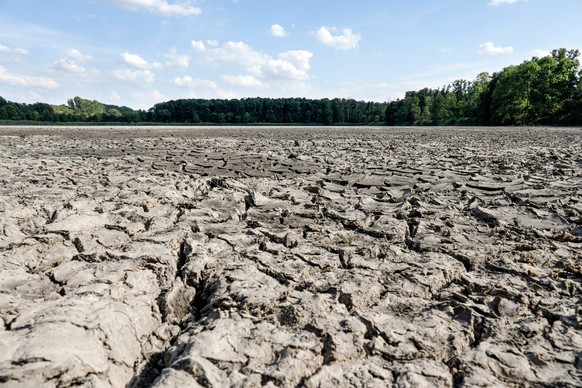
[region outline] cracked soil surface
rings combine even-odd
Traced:
[[[0,127],[0,386],[15,387],[184,387],[487,386],[582,386],[582,130],[553,128],[106,128],[26,128]]]

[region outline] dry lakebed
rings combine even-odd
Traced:
[[[565,128],[208,127],[0,127],[0,387],[246,387],[489,386],[578,387],[582,382],[582,128]]]

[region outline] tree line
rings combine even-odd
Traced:
[[[424,89],[406,92],[403,98],[383,103],[360,101],[352,99],[261,98],[225,99],[180,99],[159,103],[147,110],[135,110],[128,107],[105,104],[97,101],[74,97],[64,105],[52,105],[44,103],[29,104],[10,102],[0,96],[0,122],[9,123],[26,121],[34,123],[137,123],[228,124],[256,124],[379,125],[582,125],[582,71],[580,67],[578,50],[558,49],[543,57],[534,57],[518,65],[510,66],[492,74],[482,72],[472,81],[458,80],[438,89]]]
[[[75,97],[68,100],[66,105],[52,105],[45,103],[38,103],[30,104],[11,102],[0,96],[0,121],[13,122],[23,121],[47,123],[88,122],[118,122],[123,123],[140,122],[144,122],[148,120],[146,111],[141,110],[134,110],[128,107],[104,104],[97,101]]]
[[[385,103],[358,101],[351,99],[332,99],[278,98],[208,99],[180,99],[159,103],[146,111],[111,105],[76,97],[67,101],[67,105],[51,105],[44,103],[26,104],[10,102],[0,97],[0,121],[22,121],[62,123],[83,122],[100,123],[172,123],[195,124],[312,124],[321,125],[344,124],[383,124]]]
[[[170,101],[157,104],[148,111],[152,121],[159,122],[184,123],[254,124],[316,124],[321,125],[344,124],[381,124],[384,116],[385,103],[358,101],[351,99],[331,99],[281,98],[258,98],[229,99],[183,99]]]
[[[568,125],[582,125],[582,73],[578,58],[579,50],[558,49],[543,57],[534,57],[518,65],[506,67],[502,71],[491,74],[481,72],[474,81],[458,80],[440,89],[425,89],[407,92],[404,98],[389,102],[385,109],[385,125]]]

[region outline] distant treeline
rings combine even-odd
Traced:
[[[582,125],[582,72],[578,58],[579,50],[557,49],[550,55],[525,61],[521,65],[507,67],[497,73],[480,73],[474,81],[458,80],[440,89],[426,89],[406,92],[404,98],[384,103],[359,101],[352,99],[263,98],[223,99],[182,99],[158,103],[148,110],[136,110],[123,106],[110,105],[77,97],[68,100],[66,105],[51,105],[44,103],[29,104],[10,102],[0,96],[0,123],[120,123],[251,124],[380,125],[573,125]]]
[[[148,112],[141,110],[134,110],[128,107],[104,104],[97,101],[93,101],[77,97],[68,100],[66,105],[52,105],[44,103],[25,104],[7,101],[0,96],[0,121],[19,121],[53,123],[82,122],[92,123],[93,122],[118,122],[122,123],[141,122],[148,121]]]
[[[98,123],[162,123],[209,124],[314,124],[321,125],[344,124],[383,124],[386,103],[357,101],[353,99],[335,99],[277,98],[209,99],[187,99],[173,100],[157,104],[147,111],[108,105],[78,97],[68,100],[67,105],[55,106],[43,103],[27,104],[9,102],[0,97],[0,123],[15,121],[63,123],[81,123],[85,122]]]
[[[202,99],[185,99],[165,102],[157,104],[148,112],[151,116],[151,120],[158,122],[242,124],[260,123],[291,124],[317,124],[321,125],[344,124],[382,124],[384,116],[385,104],[381,103],[358,101],[351,99],[321,99],[317,100],[302,98],[250,98],[225,100],[215,99],[208,100]]]

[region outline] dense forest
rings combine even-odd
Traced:
[[[582,74],[578,58],[579,50],[559,49],[544,57],[535,57],[516,66],[510,66],[495,74],[480,73],[474,81],[458,80],[440,89],[429,89],[407,92],[404,98],[387,103],[384,122],[388,125],[549,125],[582,125]]]
[[[458,80],[439,89],[426,89],[406,92],[404,98],[384,103],[359,101],[352,99],[263,98],[223,99],[182,99],[158,103],[148,110],[136,110],[122,106],[110,105],[77,97],[68,100],[66,105],[51,105],[44,103],[29,104],[10,102],[0,96],[0,123],[122,123],[249,124],[368,125],[372,124],[399,125],[582,125],[582,71],[580,67],[578,50],[557,49],[547,56],[533,58],[515,66],[509,66],[494,74],[480,73],[474,81]]]
[[[227,100],[223,99],[183,99],[169,101],[157,104],[147,111],[108,105],[78,97],[68,100],[67,105],[52,106],[44,103],[24,104],[9,102],[0,97],[0,122],[25,120],[35,122],[69,123],[73,122],[108,123],[176,123],[199,124],[314,124],[321,125],[344,124],[383,124],[386,103],[357,101],[352,99],[323,99],[317,100],[302,98],[248,98]]]
[[[52,105],[44,103],[25,104],[7,101],[2,97],[0,97],[0,122],[28,122],[51,123],[84,122],[118,122],[122,123],[141,122],[149,121],[147,112],[140,110],[134,110],[130,108],[104,104],[97,101],[92,101],[78,97],[68,100],[66,105]]]
[[[165,102],[157,104],[148,112],[151,116],[152,121],[163,122],[198,123],[205,122],[227,124],[271,123],[280,124],[317,124],[321,125],[344,124],[381,124],[384,117],[385,104],[381,103],[358,101],[351,99],[323,99],[317,100],[301,98],[280,98],[276,99],[262,98],[245,98],[247,99],[221,100],[185,99]]]

